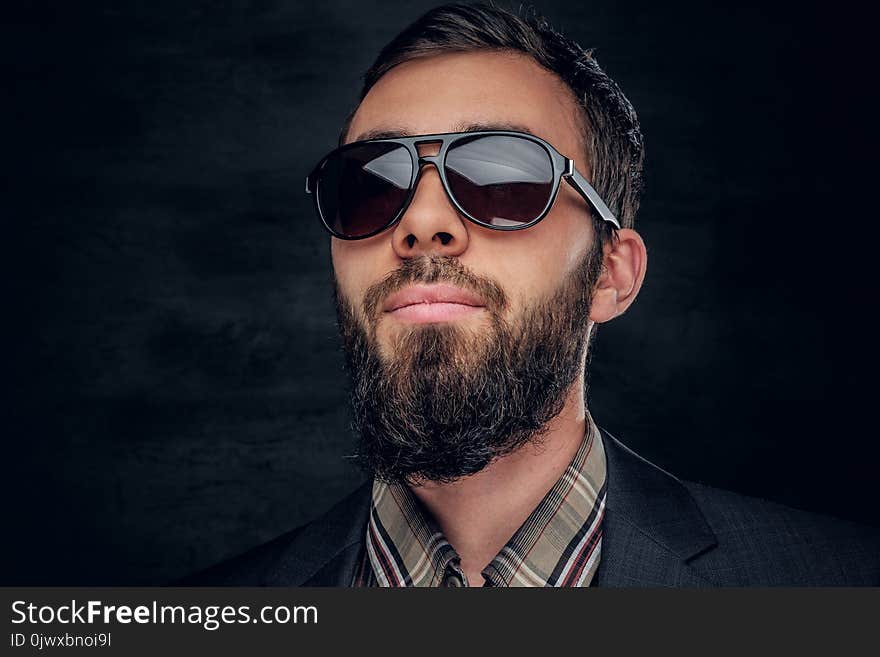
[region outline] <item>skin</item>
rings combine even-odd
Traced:
[[[362,316],[362,301],[365,290],[399,266],[406,259],[432,253],[453,256],[477,273],[502,285],[510,300],[506,318],[515,323],[524,308],[551,294],[583,258],[595,239],[592,225],[585,215],[589,206],[564,182],[549,215],[533,228],[511,232],[494,231],[473,224],[459,215],[446,196],[434,166],[424,168],[415,197],[401,221],[394,228],[362,241],[331,240],[331,255],[340,290]],[[355,113],[346,141],[356,141],[371,131],[386,130],[416,134],[454,132],[469,124],[510,124],[543,138],[576,163],[576,167],[590,180],[590,169],[585,159],[576,101],[564,82],[529,58],[516,53],[478,52],[446,54],[411,61],[393,68],[376,83]],[[491,561],[560,477],[576,451],[585,431],[584,370],[568,392],[564,410],[552,421],[540,447],[529,444],[474,475],[447,485],[421,481],[412,491],[424,503],[462,559],[462,567],[471,586],[484,584],[480,571]],[[644,280],[647,258],[644,242],[633,229],[620,229],[618,240],[603,250],[604,270],[594,292],[588,330],[621,314],[632,304]],[[378,323],[376,336],[382,355],[393,358],[391,347],[393,334],[412,327],[386,313]],[[478,335],[485,313],[470,313],[454,320]],[[436,153],[437,145],[421,146],[423,155]]]

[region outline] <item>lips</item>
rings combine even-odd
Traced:
[[[455,286],[446,284],[435,284],[433,285],[419,285],[411,286],[389,295],[386,299],[382,309],[386,312],[391,312],[407,306],[419,304],[431,304],[442,303],[457,304],[481,308],[484,304],[477,295]]]

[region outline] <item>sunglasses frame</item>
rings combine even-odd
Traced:
[[[402,219],[415,195],[424,164],[433,164],[437,170],[447,197],[459,213],[474,224],[494,230],[507,231],[522,230],[536,225],[548,214],[556,199],[562,178],[572,186],[597,213],[602,220],[611,223],[616,229],[620,229],[619,222],[585,177],[576,169],[573,160],[564,156],[545,140],[528,133],[513,131],[471,131],[409,136],[394,138],[380,138],[351,142],[335,149],[322,158],[306,178],[305,191],[313,196],[316,211],[326,230],[336,238],[351,241],[370,238],[394,226]],[[463,140],[486,136],[507,136],[525,139],[537,144],[547,152],[553,168],[553,187],[546,205],[538,217],[526,223],[514,226],[499,226],[485,223],[469,214],[459,203],[452,192],[446,176],[445,163],[447,154],[454,145]],[[372,143],[393,143],[406,148],[412,160],[412,173],[406,199],[395,216],[374,231],[364,235],[353,237],[340,234],[331,227],[320,206],[318,188],[321,172],[329,159],[346,150]],[[435,156],[419,156],[417,145],[440,142],[440,149]]]

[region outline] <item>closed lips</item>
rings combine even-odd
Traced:
[[[474,307],[484,307],[484,303],[477,295],[456,286],[445,284],[437,284],[435,285],[421,285],[411,286],[392,294],[387,297],[383,306],[383,311],[390,312],[409,306],[420,304],[456,304]]]

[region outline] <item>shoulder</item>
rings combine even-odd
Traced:
[[[607,469],[607,500],[604,521],[600,584],[610,586],[847,586],[880,584],[880,528],[866,526],[691,482],[683,481],[644,459],[603,429]]]
[[[361,486],[315,520],[237,556],[176,582],[177,586],[270,586],[337,585],[345,581],[354,566],[354,560],[363,541],[369,505],[371,485],[367,483]]]
[[[717,579],[750,585],[766,586],[781,585],[880,585],[880,528],[869,526],[792,508],[779,504],[692,482],[682,481],[717,538],[717,547],[694,559],[693,566],[712,572]]]

